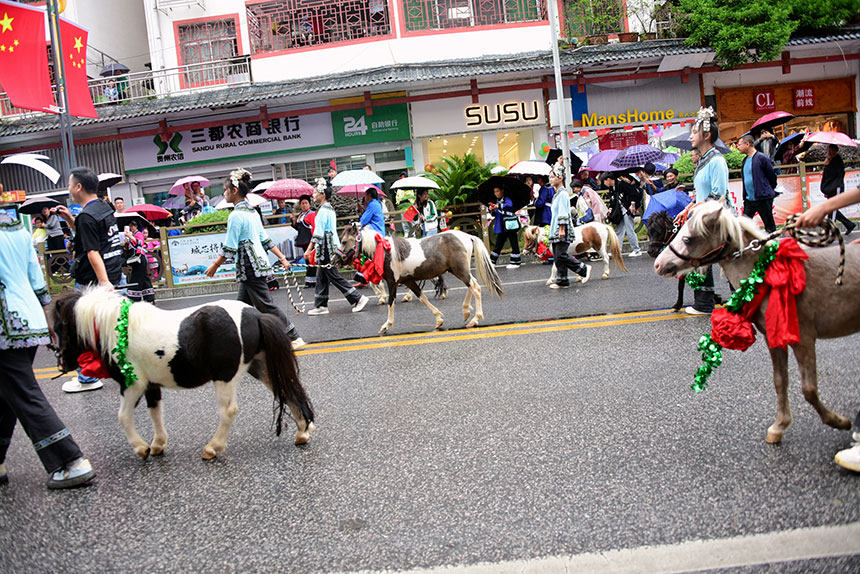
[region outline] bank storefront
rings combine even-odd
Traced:
[[[173,127],[175,131],[165,139],[160,135],[122,140],[122,147],[126,177],[133,200],[159,204],[167,198],[167,192],[174,181],[182,176],[199,175],[208,178],[212,183],[207,193],[210,197],[222,193],[221,183],[234,168],[243,167],[251,171],[256,181],[284,178],[301,178],[313,183],[316,178],[326,175],[331,161],[335,161],[338,170],[359,169],[367,165],[384,172],[392,172],[391,179],[406,169],[411,158],[409,117],[406,103],[374,106],[372,116],[363,109],[309,114],[270,118],[267,122],[246,120],[248,111],[218,116],[218,125],[195,127],[199,122],[214,123],[211,116],[188,121]],[[288,109],[269,109],[270,114],[290,113]]]
[[[469,97],[444,98],[411,103],[411,109],[414,161],[417,170],[440,164],[441,158],[455,155],[474,154],[481,163],[494,162],[506,167],[534,156],[547,139],[545,102],[542,93],[539,89],[480,95],[477,104]]]

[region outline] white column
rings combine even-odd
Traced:
[[[498,163],[500,158],[499,151],[497,133],[494,131],[487,131],[485,132],[481,132],[483,143],[484,164],[488,164],[492,162]]]

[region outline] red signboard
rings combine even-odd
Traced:
[[[2,185],[0,185],[0,202],[6,203],[19,202],[23,202],[26,198],[26,194],[25,190],[17,190],[5,191],[2,189]]]
[[[814,108],[814,88],[812,87],[793,88],[793,101],[795,109],[810,109]]]
[[[757,113],[764,113],[776,111],[776,105],[775,90],[762,90],[753,92],[754,100],[754,111]]]
[[[610,149],[623,150],[636,145],[648,145],[648,133],[642,130],[637,131],[631,131],[615,132],[603,135],[598,138],[599,148],[601,151]]]

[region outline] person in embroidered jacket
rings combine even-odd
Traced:
[[[312,199],[310,195],[302,195],[299,199],[299,204],[300,212],[296,215],[292,215],[292,222],[297,234],[295,241],[295,245],[297,249],[297,257],[301,258],[310,244],[316,213],[315,211],[311,210],[311,203]],[[316,267],[306,267],[305,281],[304,287],[315,287],[316,283]]]
[[[0,219],[0,366],[0,476],[0,485],[8,482],[5,460],[16,423],[20,422],[49,476],[47,483],[48,488],[67,488],[81,485],[91,480],[96,475],[88,460],[84,459],[80,449],[45,397],[35,377],[32,366],[38,346],[50,344],[50,334],[47,318],[42,307],[49,305],[50,299],[42,272],[28,232],[20,221],[1,214]]]
[[[551,205],[552,216],[550,226],[549,241],[551,245],[557,271],[556,282],[549,286],[553,289],[560,289],[569,287],[568,270],[572,270],[582,277],[581,283],[586,284],[590,278],[591,266],[583,263],[568,253],[572,233],[570,199],[570,195],[564,185],[564,168],[560,165],[555,165],[549,177],[549,181],[555,190]]]
[[[383,211],[383,206],[376,188],[370,187],[365,192],[364,198],[365,208],[360,218],[360,228],[369,227],[384,238],[386,234],[385,225],[385,219]],[[367,280],[360,272],[356,271],[354,278],[354,287],[362,288],[367,286]]]
[[[546,183],[543,176],[539,176],[539,181],[541,186],[539,190],[538,195],[534,202],[533,224],[539,226],[550,225],[552,218],[551,202],[555,192],[554,188]]]
[[[309,260],[313,252],[317,264],[322,266],[330,264],[332,256],[336,250],[340,248],[340,244],[336,226],[336,212],[329,202],[332,194],[332,187],[328,187],[317,187],[314,192],[314,201],[318,203],[319,207],[315,220],[312,243],[306,251],[305,258]],[[315,295],[315,308],[308,311],[308,315],[316,316],[328,314],[329,284],[333,285],[342,292],[347,300],[353,307],[352,312],[359,312],[367,305],[368,298],[359,294],[356,288],[351,285],[341,276],[336,268],[319,267]]]
[[[229,178],[224,181],[224,196],[227,201],[234,204],[234,211],[228,216],[227,236],[221,253],[205,272],[207,276],[213,277],[221,265],[230,258],[235,262],[237,280],[239,283],[238,300],[253,306],[259,311],[277,316],[284,324],[294,349],[298,349],[306,344],[290,320],[280,308],[274,304],[265,278],[272,273],[266,251],[271,251],[281,262],[286,270],[290,267],[289,262],[266,234],[259,213],[244,200],[250,190],[251,173],[241,168],[232,172]]]
[[[127,297],[133,301],[146,301],[151,303],[155,301],[155,295],[150,274],[150,266],[148,258],[146,237],[138,221],[133,219],[129,221],[128,230],[124,232],[127,239],[126,250],[133,251],[132,255],[126,260],[130,270],[130,283],[126,291]]]
[[[727,200],[729,172],[726,160],[713,145],[719,137],[716,113],[710,108],[701,108],[697,114],[697,119],[692,128],[690,138],[692,144],[701,154],[701,158],[696,164],[694,175],[695,201],[699,202],[714,199],[722,201]],[[714,281],[712,267],[708,264],[703,285],[694,291],[694,305],[686,308],[685,312],[692,315],[706,315],[713,311],[715,304]]]
[[[512,200],[504,195],[504,190],[497,187],[492,191],[499,202],[489,205],[490,212],[494,215],[494,223],[493,232],[497,235],[493,250],[490,255],[491,262],[495,265],[506,241],[508,241],[511,247],[510,263],[505,268],[510,269],[516,269],[520,267],[521,259],[518,232],[520,227],[518,217],[514,211]]]

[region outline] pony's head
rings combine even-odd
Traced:
[[[332,264],[337,266],[352,265],[353,260],[357,257],[356,250],[358,242],[359,223],[354,222],[344,228],[340,238],[340,248],[337,250],[332,258]]]
[[[673,218],[669,217],[668,212],[664,210],[651,215],[646,225],[649,241],[648,255],[655,259],[671,239],[674,226]]]
[[[767,236],[748,218],[734,216],[733,212],[726,208],[724,202],[712,200],[692,208],[684,225],[670,242],[668,246],[655,260],[655,271],[660,276],[674,276],[681,275],[692,269],[721,261],[742,246],[744,232],[754,239],[762,239]]]
[[[534,253],[537,249],[537,247],[541,240],[542,231],[540,227],[531,225],[524,228],[523,235],[524,240],[523,253],[528,254]]]
[[[78,358],[84,351],[91,350],[102,356],[108,355],[116,343],[115,327],[119,313],[122,297],[114,291],[99,287],[91,287],[80,291],[66,291],[55,297],[49,314],[55,339],[55,351],[59,365],[64,372],[75,370],[78,366]]]

